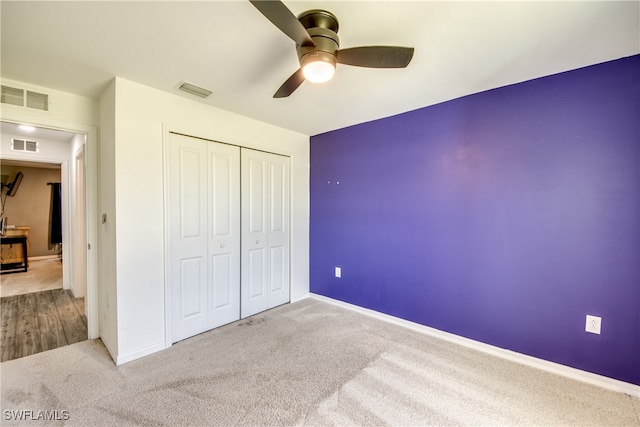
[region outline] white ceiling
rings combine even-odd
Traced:
[[[21,167],[27,167],[47,169],[61,169],[61,164],[40,162],[35,162],[15,160],[8,160],[3,159],[1,163],[2,167],[10,166]]]
[[[44,140],[48,141],[65,142],[69,142],[69,144],[76,134],[70,132],[53,129],[34,127],[36,128],[26,130],[22,128],[20,124],[2,121],[4,122],[0,122],[0,134],[4,135],[24,137],[26,139],[38,141]]]
[[[499,1],[495,2],[425,1],[285,1],[294,14],[321,7],[338,15],[342,48],[366,45],[399,45],[415,47],[414,59],[407,69],[377,70],[339,65],[334,79],[324,84],[304,83],[290,98],[272,99],[273,93],[298,67],[294,43],[264,18],[248,1],[199,1],[41,2],[1,1],[1,77],[96,98],[114,75],[292,130],[311,135],[407,111],[497,87],[640,53],[640,2],[586,1]],[[184,80],[210,89],[215,93],[204,101],[175,89]]]

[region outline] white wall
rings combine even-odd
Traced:
[[[45,111],[6,104],[2,104],[2,114],[3,118],[19,117],[19,121],[27,123],[37,124],[50,127],[67,130],[77,130],[78,125],[96,126],[98,122],[98,111],[96,101],[90,98],[38,86],[31,85],[27,83],[6,79],[1,79],[1,84],[22,89],[30,90],[41,93],[45,93],[49,95],[49,111]],[[72,126],[72,128],[66,128],[63,126]]]
[[[70,154],[69,150],[70,146],[69,142],[65,142],[52,140],[44,140],[38,137],[39,147],[39,152],[35,153],[14,151],[11,150],[11,140],[14,138],[21,139],[25,139],[24,136],[8,134],[1,134],[0,155],[3,158],[10,159],[8,158],[30,161],[50,163],[61,163],[70,159]]]
[[[29,258],[58,256],[58,245],[49,245],[50,229],[50,210],[52,190],[48,183],[62,181],[60,165],[38,167],[38,163],[32,162],[19,166],[8,165],[4,157],[0,161],[0,171],[11,180],[17,172],[21,172],[25,175],[15,196],[6,198],[3,217],[9,226],[29,226],[28,244],[29,248]],[[64,190],[62,202],[66,202]],[[26,165],[37,165],[32,167]]]
[[[121,78],[115,78],[115,94],[109,92],[101,104],[101,116],[110,123],[101,123],[101,130],[115,125],[115,158],[113,163],[101,155],[101,177],[111,176],[112,172],[103,168],[114,168],[115,185],[113,206],[115,214],[110,221],[115,230],[117,310],[118,341],[115,358],[118,364],[123,363],[165,348],[169,345],[165,315],[166,303],[165,288],[164,157],[163,150],[166,132],[170,131],[291,156],[292,169],[291,206],[291,292],[293,301],[303,298],[309,291],[308,255],[309,205],[309,137],[290,131],[131,82]],[[116,118],[112,120],[102,108],[114,108]],[[109,143],[101,132],[101,145]]]
[[[292,302],[308,295],[309,163],[309,137],[118,78],[115,78],[98,102],[88,98],[14,81],[3,80],[2,84],[48,93],[51,101],[50,111],[46,112],[2,104],[0,119],[86,134],[87,242],[91,247],[87,275],[87,308],[89,312],[89,338],[101,337],[117,364],[123,363],[170,346],[165,318],[167,302],[165,298],[164,178],[163,138],[168,130],[290,156],[292,169],[291,206],[291,284]],[[106,223],[98,225],[102,213],[106,214]],[[98,139],[96,124],[100,122],[100,145]]]

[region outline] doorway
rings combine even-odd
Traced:
[[[1,177],[4,186],[1,195],[2,207],[0,211],[3,227],[0,233],[3,240],[0,250],[2,280],[0,291],[2,297],[7,297],[59,288],[63,288],[62,245],[58,237],[61,223],[55,224],[51,219],[52,196],[53,188],[51,184],[61,182],[61,163],[32,162],[2,159],[0,166]],[[7,182],[11,182],[16,175],[22,177],[18,186],[9,191]],[[54,243],[50,239],[53,224],[54,226]],[[24,239],[21,244],[10,243],[17,241],[20,236]],[[23,256],[26,248],[27,257]]]
[[[86,196],[84,151],[85,135],[71,132],[32,126],[22,127],[14,123],[2,122],[2,153],[1,166],[3,170],[10,168],[23,172],[24,177],[19,190],[6,206],[13,205],[5,214],[7,224],[28,231],[28,267],[26,271],[2,275],[1,282],[3,320],[2,331],[2,361],[8,360],[74,343],[89,338],[87,308],[84,298],[87,292],[86,209]],[[61,224],[57,227],[61,238],[51,239],[53,187],[61,188],[60,206]],[[13,149],[14,139],[28,140],[35,149],[28,152]],[[27,215],[28,210],[40,214],[40,219]],[[26,209],[20,210],[20,204],[26,205]]]

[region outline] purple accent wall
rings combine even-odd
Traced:
[[[622,59],[476,94],[422,109],[311,137],[310,291],[503,348],[640,385],[640,55]],[[602,316],[602,335],[589,334],[584,331],[586,314]],[[342,266],[342,279],[334,278],[334,266]]]

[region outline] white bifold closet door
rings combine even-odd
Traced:
[[[171,133],[169,144],[168,196],[169,270],[171,338],[175,342],[290,301],[289,266],[289,207],[290,169],[288,157]]]
[[[242,223],[241,294],[241,317],[244,318],[290,301],[290,279],[289,207],[290,168],[288,157],[253,150],[243,149],[241,153],[242,189]]]
[[[175,342],[239,319],[240,309],[240,147],[233,146],[170,133],[169,174],[169,266],[170,273],[172,341]]]

